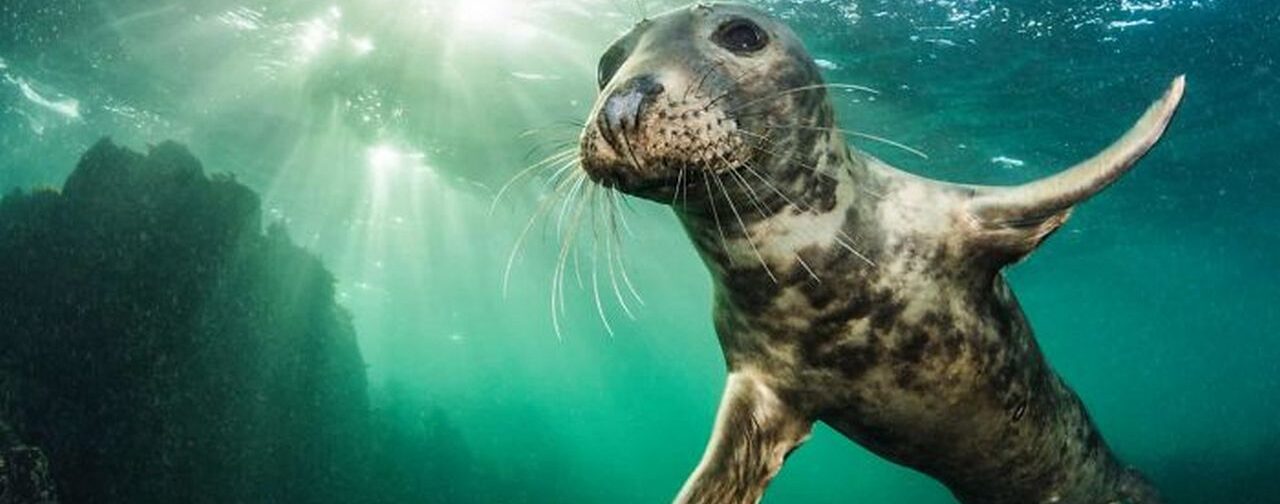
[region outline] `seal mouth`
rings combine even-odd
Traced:
[[[605,144],[617,157],[628,160],[633,163],[639,164],[630,141],[627,136],[628,132],[623,123],[612,123],[606,120],[604,114],[600,114],[595,125],[600,134],[600,138]],[[630,120],[631,124],[635,124],[637,116],[633,116]]]
[[[712,180],[722,178],[727,175],[740,172],[744,165],[739,164],[715,169],[714,170],[690,166],[672,170],[673,174],[649,178],[638,178],[619,175],[614,172],[592,176],[593,181],[603,187],[654,200],[666,200],[674,205],[678,198],[702,195],[714,189]]]

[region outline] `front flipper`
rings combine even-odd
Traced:
[[[786,456],[808,438],[813,422],[790,407],[756,376],[747,372],[734,372],[729,375],[711,438],[702,460],[675,500],[676,504],[738,504],[759,502],[768,484],[781,467]]]
[[[974,194],[963,209],[977,246],[995,253],[1004,262],[1016,261],[1032,251],[1041,241],[1065,222],[1074,206],[1102,190],[1121,176],[1155,145],[1169,124],[1182,98],[1185,86],[1185,77],[1177,77],[1160,100],[1152,105],[1127,134],[1096,156],[1054,176],[1013,187],[974,187]]]

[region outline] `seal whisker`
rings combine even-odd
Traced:
[[[549,158],[561,156],[567,153],[577,153],[581,139],[575,135],[571,138],[550,139],[536,140],[525,153],[522,159],[525,163],[538,164],[531,161],[541,155],[540,153],[546,152],[546,156],[541,158],[538,162],[544,162]]]
[[[839,182],[838,178],[816,166],[796,160],[789,161],[801,167],[809,169],[812,173],[819,176],[826,177],[834,181]],[[763,146],[748,142],[747,144],[753,148],[780,159],[783,157],[782,154]],[[740,130],[737,132],[758,138],[761,142],[772,143],[768,137],[747,131]]]
[[[510,276],[517,258],[527,238],[540,216],[546,215],[559,201],[565,194],[562,188],[574,184],[575,176],[570,176],[562,181],[553,193],[551,197],[539,204],[526,223],[517,238],[508,257],[503,275],[502,286],[502,292],[504,299],[509,292]],[[575,177],[586,178],[585,172],[577,172]]]
[[[525,138],[543,133],[548,131],[560,129],[581,129],[586,125],[583,121],[572,119],[563,119],[544,126],[527,129],[518,134],[518,138]]]
[[[704,185],[707,189],[707,193],[710,198],[710,206],[719,237],[721,242],[721,246],[723,250],[728,251],[727,239],[723,229],[719,215],[715,194],[710,189],[711,185],[710,178],[707,171],[701,171],[704,179]],[[733,254],[726,254],[731,265],[734,263]]]
[[[548,158],[561,156],[567,153],[576,153],[578,149],[579,139],[575,138],[571,139],[551,140],[540,140],[533,143],[521,158],[523,162],[528,163],[525,167],[540,162],[545,162]],[[532,159],[539,159],[539,162],[533,162]],[[547,155],[543,156],[544,151]]]
[[[688,188],[692,181],[686,180],[685,184],[682,185],[678,190],[681,194],[681,204],[682,208],[687,209],[688,207]],[[682,166],[681,171],[682,175],[688,169]]]
[[[503,185],[495,196],[489,210],[490,216],[494,213],[503,196],[510,190],[517,181],[542,169],[551,166],[555,166],[557,162],[562,162],[571,158],[577,154],[577,148],[571,148],[555,153],[540,161],[523,169],[515,175]]]
[[[706,69],[698,80],[695,86],[687,87],[685,92],[682,97],[682,101],[687,101],[691,93],[696,96],[700,92],[701,88],[705,81],[711,74],[715,67],[713,64],[708,64]]]
[[[837,132],[882,143],[905,151],[926,160],[930,158],[927,153],[899,142],[887,138],[858,131],[829,127],[822,127],[802,125],[774,124],[769,124],[769,127],[776,127],[782,129],[798,129],[818,131],[828,131]]]
[[[631,143],[628,133],[623,126],[623,130],[619,132],[620,136],[622,137],[624,149],[626,150],[626,156],[630,158],[634,166],[637,170],[644,171],[646,168],[644,164],[640,161],[639,156],[636,155],[634,148]],[[640,127],[637,123],[636,128]]]
[[[561,163],[551,175],[544,186],[546,188],[554,186],[566,178],[567,175],[575,168],[581,168],[580,160],[574,157],[571,157],[560,162]]]
[[[857,250],[853,245],[856,240],[841,228],[838,232],[842,235],[844,239],[836,238],[836,242],[848,251],[872,267],[878,267],[877,264],[863,253]]]
[[[711,175],[723,194],[743,233],[745,239],[768,276],[775,284],[779,283],[776,277],[764,259],[758,248],[752,239],[751,234],[735,205],[731,196],[717,173]]]
[[[762,176],[750,163],[744,163],[743,167],[748,173],[752,175],[764,185],[791,206],[806,212],[812,212],[812,208],[805,205],[798,204],[789,197],[775,185]]]
[[[598,315],[606,331],[611,338],[615,337],[614,329],[609,321],[604,309],[599,290],[598,273],[598,241],[593,244],[591,280],[594,300]]]
[[[561,216],[557,219],[556,232],[557,236],[561,236],[561,240],[560,248],[557,252],[556,266],[553,270],[553,292],[558,282],[562,282],[563,274],[562,268],[567,270],[567,246],[573,231],[576,232],[576,225],[567,235],[561,223],[565,218],[565,214],[573,205],[574,200],[580,195],[586,177],[577,177],[571,189],[569,189],[562,202]],[[560,257],[562,252],[566,255],[563,259]],[[582,208],[580,201],[576,208]],[[555,301],[553,297],[553,309],[555,306]]]
[[[751,199],[755,204],[755,209],[765,221],[765,225],[769,228],[773,228],[773,221],[769,220],[769,216],[764,209],[764,204],[755,190],[748,181],[748,180],[735,170],[730,170],[730,174],[737,179],[737,183],[746,189],[750,195]],[[818,275],[800,255],[799,250],[791,253],[796,257],[796,261],[800,263],[813,279],[820,284],[822,280]],[[769,184],[766,179],[760,178],[764,184],[773,187],[773,184]],[[745,163],[742,167],[752,171],[750,172],[755,174],[755,170],[751,170]],[[808,233],[813,238],[815,234]],[[773,191],[778,191],[775,187]]]
[[[593,264],[598,255],[599,243],[603,241],[606,257],[606,263],[611,282],[616,288],[616,282],[614,278],[614,266],[612,248],[613,241],[618,232],[618,228],[613,211],[612,200],[613,191],[609,188],[601,186],[602,188],[593,200],[592,207],[593,251]],[[599,228],[604,225],[603,231]]]
[[[874,267],[878,267],[878,265],[864,254],[856,249],[851,242],[856,241],[843,230],[839,230],[839,232],[845,239],[836,238],[836,242],[843,248],[870,266]]]
[[[737,92],[737,89],[732,89],[732,88],[708,101],[708,103],[701,109],[704,111],[708,110],[721,100],[730,96]],[[741,84],[741,77],[748,75],[766,64],[766,62],[762,62],[746,69],[745,69],[737,75],[733,76],[732,79],[736,84]]]
[[[576,245],[577,236],[582,227],[582,217],[590,207],[591,196],[596,192],[598,186],[588,185],[585,190],[578,193],[576,205],[568,234],[562,236],[562,247],[573,254],[575,274],[579,289],[585,289],[585,283],[581,275],[580,255]],[[566,256],[564,266],[560,276],[561,289],[560,302],[560,314],[565,313],[565,307],[563,289],[564,278],[568,272],[568,257]]]
[[[580,170],[573,169],[580,166],[578,159],[567,159],[560,165],[554,168],[556,169],[542,181],[542,189],[553,193],[565,191],[566,189],[564,182],[574,178],[574,174]]]
[[[619,201],[620,197],[614,197],[610,199],[613,206],[617,208],[616,214],[621,224],[621,229],[629,236],[635,237],[636,234],[630,225],[625,213]],[[616,196],[616,191],[610,189],[610,193]]]
[[[747,192],[749,200],[763,219],[768,219],[770,216],[767,210],[764,208],[763,201],[743,176],[734,169],[729,169],[724,172],[728,174]],[[730,162],[721,155],[719,158],[726,166],[731,166]]]
[[[573,264],[574,276],[579,289],[585,289],[586,285],[582,273],[582,269],[579,249],[577,247],[573,247]]]
[[[774,94],[751,100],[735,107],[726,113],[731,114],[746,107],[796,93],[801,92],[819,89],[840,89],[861,91],[874,95],[882,94],[878,90],[865,86],[851,84],[835,83],[823,83],[801,86],[779,91]]]
[[[681,167],[678,173],[677,178],[675,189],[672,196],[671,202],[671,206],[676,206],[676,203],[681,194],[681,191],[684,185],[684,180],[686,173],[686,169],[683,167]]]
[[[803,258],[798,251],[793,254],[797,260],[797,261],[816,283],[822,283],[822,279],[818,275]]]
[[[544,140],[533,143],[521,159],[528,162],[542,151],[549,148],[552,156],[562,153],[567,150],[571,150],[580,141],[577,139],[563,139],[558,141],[554,140]]]
[[[731,169],[726,171],[747,193],[750,200],[765,223],[766,227],[772,229],[774,225],[774,221],[770,219],[769,213],[767,212],[761,199],[754,189],[748,182],[745,177],[736,171]],[[821,279],[802,257],[797,250],[792,253],[798,262],[816,282],[821,283]],[[722,157],[721,158],[727,164],[729,162]]]
[[[553,326],[558,340],[564,340],[560,318],[565,312],[565,302],[563,281],[570,249],[576,238],[581,218],[586,206],[587,197],[578,198],[578,203],[573,216],[570,229],[563,235],[557,261],[557,265],[552,280],[550,301]],[[594,192],[596,186],[592,185],[587,191],[588,196]]]
[[[746,169],[746,173],[753,175],[757,179],[776,194],[790,205],[795,207],[801,211],[817,214],[813,207],[795,201],[775,185],[771,183],[762,175],[749,164],[745,164],[741,167]],[[854,246],[855,239],[850,236],[844,229],[837,229],[836,232],[840,233],[840,237],[832,237],[840,247],[845,249],[871,266],[876,266],[876,263],[859,251]]]
[[[593,234],[591,268],[591,278],[592,292],[597,313],[610,338],[615,336],[613,328],[604,309],[599,286],[599,253],[601,238],[599,232],[600,217],[599,212],[600,192],[594,190],[594,185],[590,201],[590,208]]]
[[[556,234],[564,236],[564,220],[570,212],[574,199],[581,194],[583,188],[586,184],[587,177],[580,177],[569,192],[564,200],[556,222]]]
[[[641,306],[645,305],[643,298],[639,295],[630,278],[624,259],[624,254],[623,243],[620,235],[616,230],[617,226],[616,223],[612,225],[615,230],[613,234],[616,242],[618,268],[623,282],[632,296]],[[611,190],[609,192],[612,201],[611,218],[616,215],[620,215],[622,211],[618,201],[620,197],[617,191]]]
[[[622,293],[619,285],[617,269],[621,268],[625,274],[625,264],[622,260],[622,243],[617,231],[616,209],[613,205],[613,199],[616,198],[616,193],[610,190],[607,194],[611,204],[607,207],[610,230],[606,233],[605,241],[606,255],[611,286],[616,299],[626,315],[632,320],[637,320]],[[618,267],[615,269],[615,258]]]
[[[840,246],[872,267],[877,267],[876,263],[854,247],[856,240],[849,235],[844,229],[836,229],[840,236],[832,236],[833,240]],[[746,170],[752,174],[786,201],[790,204],[808,213],[818,213],[812,207],[796,202],[790,198],[782,191],[768,181],[749,165],[745,165]]]
[[[694,96],[698,96],[702,91],[706,81],[715,70],[721,67],[724,63],[723,59],[716,58],[707,64],[706,70],[703,75],[699,80],[696,86],[692,87]],[[689,94],[687,89],[683,99],[687,101]],[[713,102],[716,100],[710,100]]]

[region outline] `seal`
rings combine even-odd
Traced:
[[[714,287],[714,322],[729,374],[706,453],[675,500],[682,503],[756,503],[789,454],[807,438],[814,422],[821,421],[880,456],[937,478],[959,501],[970,504],[1111,503],[1152,504],[1160,501],[1155,489],[1110,451],[1079,398],[1049,367],[1001,270],[1028,255],[1065,222],[1075,206],[1118,179],[1158,141],[1175,113],[1186,85],[1180,76],[1127,134],[1093,158],[1048,178],[1006,188],[938,182],[904,172],[847,145],[836,125],[827,85],[798,37],[786,25],[751,7],[712,3],[680,9],[640,23],[610,46],[599,62],[599,96],[580,138],[580,166],[596,184],[672,206],[709,270]]]

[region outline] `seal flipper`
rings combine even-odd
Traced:
[[[1185,76],[1178,76],[1171,84],[1161,99],[1154,103],[1125,135],[1098,155],[1059,174],[1018,186],[1008,187],[973,187],[973,196],[966,201],[964,210],[966,219],[972,226],[977,243],[1000,252],[1012,263],[1029,253],[1050,234],[1065,222],[1074,206],[1104,189],[1125,173],[1154,146],[1168,126],[1182,98],[1185,87]]]
[[[729,375],[711,438],[701,461],[674,501],[679,504],[754,504],[760,500],[768,484],[781,467],[785,458],[808,438],[813,421],[803,416],[782,401],[776,393],[750,372],[734,372]]]

